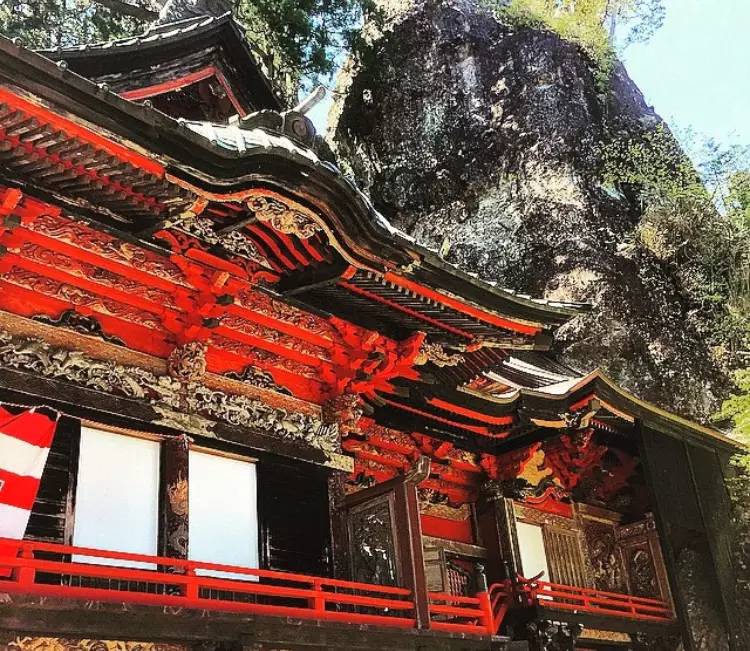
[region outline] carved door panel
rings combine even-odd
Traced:
[[[398,546],[393,493],[391,492],[360,503],[349,508],[347,519],[351,576],[354,581],[383,585],[399,585],[401,577],[398,555]]]
[[[592,577],[593,587],[604,591],[626,593],[628,588],[621,551],[617,541],[615,528],[614,524],[594,520],[582,519],[584,523],[584,534],[586,542],[586,549]]]
[[[590,584],[582,550],[582,537],[580,532],[546,524],[543,529],[546,554],[552,582],[568,585],[586,587]]]
[[[648,516],[647,520],[618,527],[617,532],[622,557],[631,594],[638,596],[671,600],[666,571],[653,518]]]

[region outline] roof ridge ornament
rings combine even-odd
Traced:
[[[281,113],[269,109],[265,109],[250,114],[237,120],[230,120],[230,125],[235,125],[244,130],[262,129],[266,131],[287,137],[296,142],[313,150],[317,149],[317,133],[313,122],[303,113],[297,110],[289,110]]]

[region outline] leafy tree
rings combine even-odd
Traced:
[[[733,544],[732,549],[738,578],[737,587],[737,594],[740,612],[750,612],[750,454],[741,454],[734,457],[732,461],[732,472],[727,482],[732,505],[732,534]],[[726,401],[716,418],[720,420],[731,418],[734,425],[733,436],[746,444],[750,444],[750,369],[745,369],[737,373],[736,381],[738,388],[738,393]],[[742,622],[744,639],[750,644],[750,622],[745,618]]]
[[[584,49],[598,66],[597,84],[603,93],[607,91],[615,59],[615,48],[621,40],[623,46],[648,39],[663,23],[665,16],[663,0],[485,0],[505,21],[521,26],[545,28],[558,33],[562,38],[576,43]]]
[[[375,14],[373,0],[232,0],[228,3],[237,18],[248,26],[248,36],[262,52],[265,60],[277,71],[282,70],[296,79],[305,78],[312,83],[319,76],[332,74],[339,53],[356,44],[364,13]],[[158,11],[165,0],[3,0],[0,4],[0,32],[7,36],[20,38],[26,46],[36,48],[60,47],[124,37],[143,31],[158,17]]]
[[[722,147],[709,140],[698,147],[694,137],[684,133],[681,139],[698,162],[697,169],[666,126],[618,137],[602,146],[605,185],[635,197],[640,203],[640,220],[633,245],[643,247],[664,263],[671,266],[690,300],[689,317],[693,326],[705,335],[717,358],[729,370],[738,368],[745,353],[750,350],[750,230],[746,215],[750,193],[750,173],[744,171],[750,161],[750,151],[737,147]]]
[[[234,11],[238,18],[248,26],[251,38],[262,45],[269,46],[277,51],[282,59],[301,76],[316,78],[321,75],[328,76],[333,73],[340,55],[359,44],[360,30],[364,18],[376,15],[375,0],[234,0]]]
[[[150,20],[155,19],[157,15],[149,0],[53,0],[4,0],[0,5],[0,32],[9,37],[18,38],[28,47],[39,48],[63,47],[80,43],[107,40],[131,34],[144,29]]]

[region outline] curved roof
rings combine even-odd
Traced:
[[[284,288],[296,301],[313,310],[322,305],[352,321],[373,319],[361,303],[386,305],[391,323],[379,323],[390,335],[425,330],[432,341],[464,353],[457,367],[431,361],[421,381],[402,380],[395,396],[372,395],[371,405],[382,414],[397,413],[411,423],[440,423],[440,431],[484,431],[486,418],[501,423],[512,409],[528,422],[551,422],[591,394],[611,403],[615,411],[668,431],[678,431],[689,436],[708,436],[726,446],[736,445],[717,432],[668,413],[633,397],[597,370],[585,376],[507,352],[519,348],[547,348],[553,328],[581,312],[583,305],[536,300],[490,285],[459,270],[389,225],[360,190],[321,154],[312,124],[301,113],[265,111],[228,126],[175,120],[151,108],[128,101],[44,57],[0,38],[0,83],[31,112],[27,122],[43,139],[65,132],[86,140],[86,155],[98,156],[96,147],[105,147],[108,155],[128,160],[123,175],[133,175],[133,188],[142,188],[145,171],[154,177],[155,195],[133,190],[85,203],[69,194],[70,180],[84,165],[73,166],[63,185],[41,187],[58,201],[68,201],[91,220],[147,247],[164,249],[152,236],[158,229],[180,228],[180,220],[216,202],[243,202],[259,193],[279,198],[331,240],[333,249],[315,251],[325,265],[274,270]],[[516,388],[495,397],[465,389],[468,379],[490,370]],[[213,233],[244,227],[245,215],[238,222],[221,228],[214,222]],[[162,214],[151,209],[134,212],[131,205],[163,206]],[[484,346],[458,348],[462,336]],[[55,118],[55,124],[43,124],[45,111]],[[402,409],[402,394],[413,400]],[[289,253],[302,250],[292,241]],[[504,445],[500,436],[492,445]]]

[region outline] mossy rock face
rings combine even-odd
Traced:
[[[608,142],[653,131],[662,124],[622,66],[616,63],[606,98],[601,94],[596,65],[575,45],[548,31],[504,25],[477,2],[466,0],[422,0],[399,12],[362,55],[358,65],[348,66],[338,82],[342,94],[333,108],[329,140],[342,166],[352,173],[391,223],[437,251],[446,236],[451,244],[447,260],[501,286],[547,298],[591,302],[595,309],[560,329],[556,344],[561,359],[584,372],[598,365],[639,396],[671,410],[703,420],[716,411],[730,384],[694,324],[695,299],[683,288],[679,268],[656,257],[637,237],[642,212],[636,188],[610,188],[604,182],[602,152]]]

